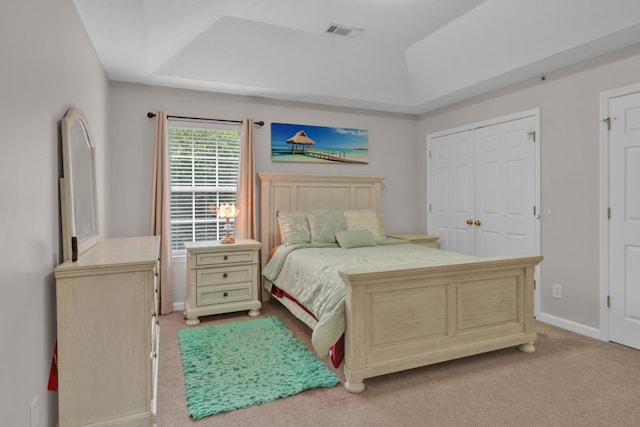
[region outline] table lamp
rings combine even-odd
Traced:
[[[236,217],[239,213],[239,209],[236,208],[235,204],[231,203],[226,203],[220,205],[217,211],[218,215],[226,220],[226,236],[219,243],[226,244],[230,244],[235,243],[235,238],[230,235],[230,219]]]

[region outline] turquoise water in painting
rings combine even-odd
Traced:
[[[297,162],[324,163],[328,162],[335,163],[340,163],[338,161],[316,158],[301,154],[291,154],[291,146],[285,147],[272,147],[272,161],[285,162]],[[312,150],[317,150],[331,154],[345,159],[359,162],[368,163],[368,149],[343,149],[339,148],[335,149],[327,148],[312,148]]]

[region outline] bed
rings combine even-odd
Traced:
[[[432,251],[432,258],[416,259],[407,252],[409,260],[399,264],[369,263],[364,267],[346,261],[333,274],[342,281],[343,302],[337,319],[332,319],[331,327],[340,327],[340,314],[343,324],[345,389],[355,394],[365,390],[364,379],[504,348],[517,346],[523,352],[534,352],[536,337],[533,314],[534,270],[543,257],[534,255],[482,258],[450,253],[409,244],[385,240],[387,244],[379,244],[380,249],[408,251]],[[319,210],[361,212],[371,210],[379,212],[383,176],[358,176],[260,173],[260,202],[263,279],[263,301],[274,297],[313,330],[325,328],[324,320],[294,297],[270,292],[278,283],[278,275],[273,273],[272,257],[282,257],[282,252],[303,253],[308,250],[315,250],[311,257],[330,252],[331,247],[345,251],[337,244],[292,251],[283,243],[278,216],[279,212],[310,212]],[[327,342],[312,336],[312,342],[321,357],[327,348]],[[373,257],[374,246],[345,250]],[[265,271],[270,280],[264,278]]]

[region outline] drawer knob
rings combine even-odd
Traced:
[[[225,297],[229,296],[228,295],[228,292],[224,292],[223,295]]]
[[[223,278],[227,278],[228,276],[228,274],[227,273],[223,273]]]
[[[225,254],[223,258],[225,261],[228,260],[228,256],[226,255]]]

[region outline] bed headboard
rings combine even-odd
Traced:
[[[280,244],[280,236],[276,213],[280,211],[304,211],[318,209],[330,209],[343,210],[371,208],[380,211],[381,188],[384,177],[380,176],[357,176],[264,173],[259,173],[261,189],[260,196],[260,215],[262,251],[262,265],[264,266],[272,249]]]

